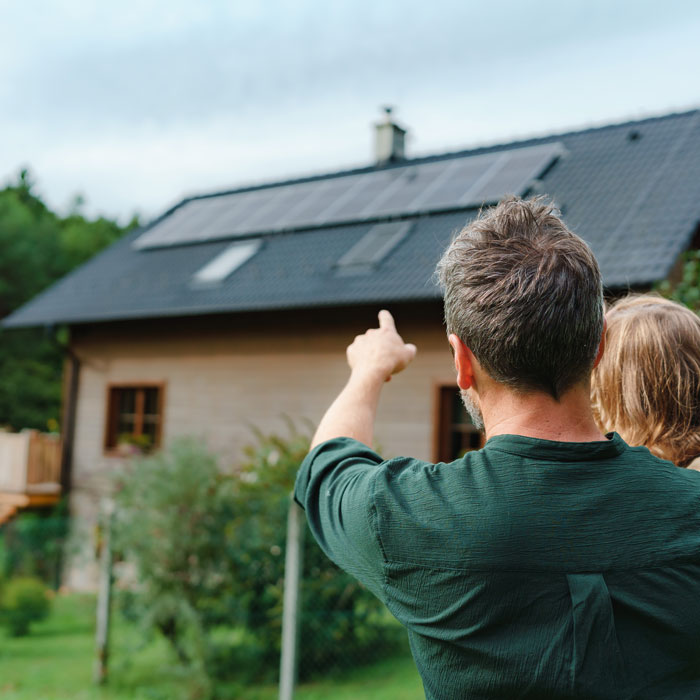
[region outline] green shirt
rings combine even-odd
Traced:
[[[700,475],[655,458],[644,448],[630,448],[616,433],[606,442],[562,443],[511,435],[494,436],[485,447],[451,463],[432,464],[405,457],[385,461],[369,447],[347,437],[319,444],[304,460],[297,478],[295,498],[306,511],[311,530],[327,555],[371,589],[407,629],[413,654],[429,700],[500,698],[611,698],[700,698]]]

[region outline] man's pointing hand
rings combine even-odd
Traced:
[[[415,345],[405,343],[397,331],[394,320],[390,312],[385,309],[378,313],[379,328],[371,328],[363,334],[356,337],[353,342],[347,349],[347,356],[348,362],[354,374],[367,375],[373,376],[384,381],[389,381],[391,375],[402,371],[414,358],[417,350]]]
[[[311,443],[312,448],[327,440],[339,437],[352,438],[371,446],[377,406],[383,383],[391,378],[392,374],[402,371],[415,357],[416,347],[412,344],[406,344],[398,333],[392,315],[384,309],[378,315],[379,327],[370,329],[365,333],[356,337],[347,350],[347,359],[352,371],[347,384],[324,415]]]

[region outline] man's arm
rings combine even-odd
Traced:
[[[393,317],[387,310],[381,310],[378,315],[379,327],[370,329],[364,334],[357,337],[347,349],[347,357],[351,372],[348,382],[322,418],[311,444],[311,449],[325,441],[339,437],[351,437],[371,447],[377,406],[383,384],[391,379],[391,375],[402,371],[416,355],[416,345],[404,343],[396,329]]]

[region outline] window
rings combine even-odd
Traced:
[[[109,386],[108,391],[108,403],[105,448],[109,451],[121,449],[130,446],[146,452],[160,445],[162,422],[163,385],[151,384],[132,386]]]
[[[259,250],[261,243],[260,238],[247,241],[235,243],[229,246],[222,252],[195,273],[193,279],[193,285],[198,286],[212,286],[221,282],[246,262]]]
[[[483,447],[484,443],[484,434],[475,427],[462,402],[458,388],[451,386],[439,386],[438,391],[436,429],[436,462],[449,462],[459,458],[469,451]]]
[[[412,222],[395,222],[378,224],[374,226],[336,262],[336,275],[341,276],[350,276],[366,274],[372,271],[407,235],[413,226]]]

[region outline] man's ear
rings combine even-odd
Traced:
[[[597,367],[604,353],[605,346],[605,342],[607,327],[607,323],[604,318],[604,322],[602,334],[597,354],[594,363],[593,368]]]
[[[465,390],[470,388],[474,383],[474,369],[472,359],[472,354],[462,340],[455,334],[448,335],[448,341],[453,351],[454,361],[457,374],[457,383],[460,389]]]

